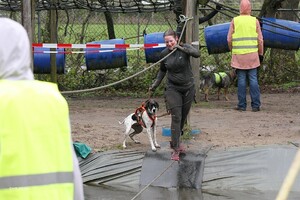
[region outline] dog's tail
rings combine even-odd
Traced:
[[[121,124],[124,124],[125,119],[121,122],[122,121],[118,121],[120,125]]]

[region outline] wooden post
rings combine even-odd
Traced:
[[[186,0],[185,16],[189,18],[194,18],[188,22],[186,28],[186,43],[193,44],[193,46],[199,49],[199,25],[198,6],[198,1],[196,0]],[[200,94],[199,90],[200,84],[199,76],[200,58],[197,58],[191,57],[191,65],[193,70],[195,82],[196,94],[196,101],[198,102],[200,99]]]
[[[57,28],[56,10],[52,10],[51,8],[50,13],[50,39],[51,43],[57,43],[57,39],[56,34],[57,36],[57,31],[56,26]],[[51,81],[55,83],[57,83],[57,72],[56,59],[56,55],[55,53],[51,53],[50,55],[51,71]],[[54,48],[49,49],[52,51],[53,51],[57,50]],[[56,3],[58,1],[54,0],[53,1],[53,3]]]
[[[28,1],[22,1],[22,24],[27,32],[30,44],[30,52],[31,50],[31,45],[33,40],[32,39],[32,25],[31,8],[31,1],[27,0]],[[33,65],[31,61],[31,68],[33,71]]]
[[[36,6],[35,1],[31,1],[31,6],[30,4],[31,8],[31,25],[32,35],[31,42],[34,43],[35,43],[35,36],[34,38],[35,32],[35,4]]]
[[[185,0],[183,5],[184,5],[185,16],[189,18],[194,18],[188,22],[186,28],[186,37],[185,39],[186,43],[193,44],[193,46],[199,49],[199,26],[198,5],[198,1],[196,0]],[[191,60],[190,60],[193,71],[196,93],[196,101],[199,102],[200,100],[200,94],[199,89],[200,85],[199,74],[200,58],[197,58],[191,57]],[[187,125],[190,126],[190,113],[187,118]]]

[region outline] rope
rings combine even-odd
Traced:
[[[276,200],[286,200],[288,197],[289,192],[291,188],[292,187],[295,180],[300,169],[300,149],[299,149],[290,168],[286,177],[276,198]]]
[[[157,116],[158,117],[162,117],[170,114],[171,113],[166,112],[162,114]]]
[[[79,93],[84,92],[88,92],[95,91],[101,89],[102,89],[113,86],[128,80],[135,77],[144,72],[148,70],[156,65],[161,62],[175,52],[176,49],[169,54],[164,57],[155,63],[144,69],[139,72],[136,73],[130,76],[120,80],[113,83],[108,84],[103,86],[87,89],[79,90],[67,91],[63,91],[60,93],[64,94]]]
[[[63,91],[60,93],[65,94],[71,94],[75,93],[88,92],[95,91],[101,89],[102,89],[113,86],[114,85],[121,83],[137,76],[142,73],[148,70],[164,60],[176,51],[178,49],[174,49],[167,55],[155,63],[144,69],[139,72],[136,73],[130,76],[120,80],[113,83],[108,84],[103,86],[92,88],[80,90],[67,91]],[[187,23],[191,18],[186,18],[186,20],[185,22],[179,39],[178,42],[179,43],[183,34],[183,32],[185,28]]]
[[[188,21],[192,19],[193,18],[185,18],[185,22],[183,27],[182,30],[182,31],[179,38],[178,43],[179,45],[182,38],[184,32]]]
[[[139,192],[130,200],[134,200],[135,199],[143,192],[156,180],[161,176],[172,166],[175,161],[174,159],[170,164],[171,165],[167,166],[167,168],[163,171],[161,172],[163,173],[161,173],[157,176],[148,184]]]

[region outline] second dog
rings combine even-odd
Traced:
[[[218,89],[217,93],[218,99],[219,101],[220,99],[220,94],[222,87],[224,90],[224,95],[227,102],[229,99],[227,95],[229,86],[232,84],[236,77],[236,73],[235,70],[231,70],[230,72],[223,72],[211,73],[203,77],[200,81],[200,91],[201,89],[204,93],[205,95],[205,101],[209,102],[208,94],[209,96],[209,90],[213,87],[219,88]]]

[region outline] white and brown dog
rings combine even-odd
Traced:
[[[129,115],[121,122],[118,123],[120,124],[124,124],[125,126],[125,130],[123,144],[123,148],[126,148],[126,140],[128,136],[136,143],[140,143],[139,141],[133,138],[135,135],[141,133],[144,127],[146,129],[149,141],[150,141],[151,149],[155,152],[160,146],[157,142],[156,137],[157,121],[157,117],[156,112],[157,112],[159,108],[159,103],[152,99],[149,99],[140,106],[142,107],[137,108],[135,112]],[[131,134],[130,132],[132,128],[134,130]]]

